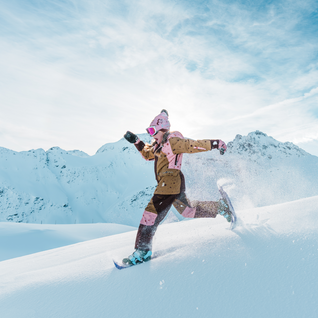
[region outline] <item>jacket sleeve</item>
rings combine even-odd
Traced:
[[[173,137],[169,139],[172,151],[175,154],[188,153],[196,153],[201,152],[208,151],[212,149],[212,144],[211,140],[197,140],[185,139],[177,137]]]
[[[154,149],[152,145],[148,144],[146,144],[142,141],[138,139],[138,141],[134,144],[137,149],[141,154],[144,159],[148,161],[154,160],[155,158],[154,153]]]

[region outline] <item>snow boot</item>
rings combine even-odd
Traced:
[[[220,199],[219,202],[218,210],[218,214],[223,215],[221,216],[225,217],[228,222],[231,222],[232,218],[230,208],[229,210],[229,206],[226,200],[224,199]]]
[[[140,263],[149,261],[151,258],[152,252],[150,251],[145,251],[137,249],[127,258],[125,258],[122,260],[123,264],[130,265],[135,265]]]

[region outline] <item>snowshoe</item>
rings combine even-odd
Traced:
[[[219,191],[221,195],[222,199],[219,202],[219,204],[218,213],[226,218],[228,222],[232,222],[231,223],[230,229],[232,230],[235,228],[237,219],[235,211],[233,206],[227,194],[222,187],[222,186],[219,185]]]

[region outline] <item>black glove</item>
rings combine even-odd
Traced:
[[[129,131],[127,131],[125,135],[124,136],[124,137],[127,141],[131,143],[135,143],[138,139],[138,136]]]

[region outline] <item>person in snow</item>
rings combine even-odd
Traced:
[[[158,184],[152,198],[145,209],[138,230],[135,243],[135,251],[127,258],[123,258],[123,263],[129,265],[134,265],[151,259],[152,251],[152,241],[158,226],[165,217],[173,205],[180,214],[186,218],[214,218],[219,214],[223,215],[229,223],[231,220],[231,213],[227,203],[222,199],[216,202],[210,201],[193,201],[191,205],[185,193],[185,179],[181,170],[183,153],[197,153],[217,149],[223,155],[227,148],[226,144],[221,140],[197,140],[185,139],[180,132],[170,132],[170,124],[167,110],[162,110],[160,114],[154,118],[147,130],[148,134],[154,138],[151,144],[146,144],[138,138],[139,137],[128,130],[124,136],[127,141],[132,142],[145,160],[154,161],[156,179]]]

